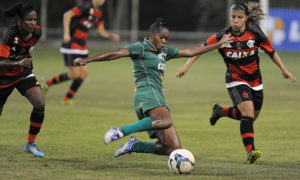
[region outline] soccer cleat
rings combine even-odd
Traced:
[[[114,157],[118,157],[127,153],[130,154],[131,154],[131,151],[130,150],[132,149],[133,145],[137,143],[138,142],[139,142],[138,138],[136,136],[132,136],[128,141],[127,143],[123,145],[118,148],[117,149],[114,153]]]
[[[74,102],[71,100],[61,100],[61,104],[73,106],[71,105],[74,105]]]
[[[221,116],[222,118],[222,106],[218,105],[219,104],[214,104],[212,110],[212,114],[210,118],[210,123],[213,127]]]
[[[247,163],[252,164],[256,162],[256,160],[260,158],[261,152],[259,150],[255,149],[251,151],[250,151],[247,156]]]
[[[121,132],[121,130],[117,127],[112,127],[105,133],[104,138],[104,143],[106,144],[111,143],[111,142],[119,139],[124,136],[123,132]]]
[[[24,151],[32,154],[36,157],[44,157],[44,153],[39,150],[37,146],[34,142],[29,143],[27,142],[24,146]]]
[[[42,92],[45,97],[49,89],[49,86],[46,82],[45,77],[42,77],[41,84]]]

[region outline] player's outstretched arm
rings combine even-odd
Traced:
[[[293,74],[288,71],[283,64],[280,57],[279,56],[276,52],[275,52],[273,56],[271,58],[273,61],[281,70],[284,78],[290,79],[293,83],[297,81],[295,77],[294,78]]]
[[[119,42],[120,41],[120,37],[119,35],[115,33],[109,32],[105,29],[103,24],[99,25],[97,30],[99,35],[105,38],[106,38],[110,39],[115,42]]]
[[[202,54],[213,50],[218,48],[222,48],[226,46],[230,43],[232,42],[233,37],[232,37],[225,35],[224,35],[220,41],[216,43],[210,45],[204,46],[199,46],[193,47],[182,49],[179,50],[179,53],[177,57],[190,57],[197,56]]]
[[[25,58],[20,61],[14,61],[7,59],[0,60],[0,67],[7,68],[11,67],[15,67],[19,66],[22,67],[26,67],[30,68],[33,60],[32,58]]]
[[[121,48],[114,51],[107,52],[99,54],[95,56],[83,59],[81,58],[77,58],[74,60],[74,64],[83,65],[84,65],[91,62],[100,61],[107,61],[130,56],[130,52],[125,48]]]
[[[186,74],[187,74],[187,73],[193,62],[195,62],[200,56],[201,55],[197,56],[196,56],[189,58],[185,65],[179,68],[178,69],[176,73],[177,78],[181,78],[182,77]]]

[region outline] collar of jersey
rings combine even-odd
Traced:
[[[148,38],[144,38],[144,45],[146,45],[146,49],[151,48],[155,49],[156,50],[157,50],[154,45],[150,42]],[[149,47],[148,48],[148,46],[149,46]]]

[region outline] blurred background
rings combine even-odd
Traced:
[[[121,44],[125,44],[142,40],[147,34],[147,30],[150,24],[158,17],[163,17],[170,28],[171,32],[171,37],[169,43],[191,44],[191,45],[200,43],[214,33],[221,30],[229,24],[228,20],[229,8],[235,0],[219,0],[215,1],[209,0],[190,0],[186,1],[162,0],[107,0],[102,9],[104,13],[105,27],[109,30],[120,34],[121,38]],[[300,51],[300,0],[252,0],[261,3],[263,9],[268,15],[266,19],[260,23],[261,27],[271,40],[277,50],[296,51]],[[81,2],[81,0],[27,0],[35,6],[39,14],[39,23],[44,31],[44,35],[42,39],[42,44],[51,44],[59,46],[62,38],[62,17],[64,12],[70,9],[75,5]],[[1,15],[0,28],[2,34],[4,28],[14,23],[16,19],[4,17],[4,13],[5,9],[16,0],[0,0]],[[107,40],[99,38],[95,30],[91,29],[89,32],[89,43],[98,43],[103,44],[112,43]],[[238,2],[249,2],[241,0]]]

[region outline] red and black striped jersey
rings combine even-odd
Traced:
[[[261,30],[259,27],[254,26],[248,23],[245,30],[242,34],[238,35],[234,35],[232,32],[232,28],[230,27],[225,28],[223,31],[215,34],[209,38],[207,40],[204,45],[209,45],[218,42],[224,35],[230,35],[234,38],[232,43],[226,47],[219,49],[219,52],[222,56],[227,67],[226,76],[226,87],[228,88],[243,84],[246,84],[254,90],[259,90],[263,89],[262,80],[259,64],[259,60],[258,51],[260,47],[263,50],[272,57],[275,51],[273,47],[265,34]]]
[[[83,55],[88,54],[86,42],[86,40],[88,37],[88,30],[93,27],[96,27],[102,24],[104,24],[103,15],[101,10],[94,8],[92,2],[88,1],[89,2],[83,2],[77,6],[73,7],[72,10],[76,16],[72,18],[70,25],[70,30],[71,42],[67,44],[63,44],[62,49],[61,47],[61,52],[67,54],[81,54]]]
[[[31,53],[33,50],[35,45],[42,34],[41,28],[40,27],[36,25],[32,34],[32,36],[28,41],[24,41],[21,36],[17,25],[14,25],[4,30],[2,38],[0,42],[0,61],[8,59],[14,61],[20,61],[24,58],[27,57],[31,57]],[[31,68],[21,67],[0,68],[0,88],[4,88],[14,84],[20,81],[32,73],[33,66],[29,67]]]

